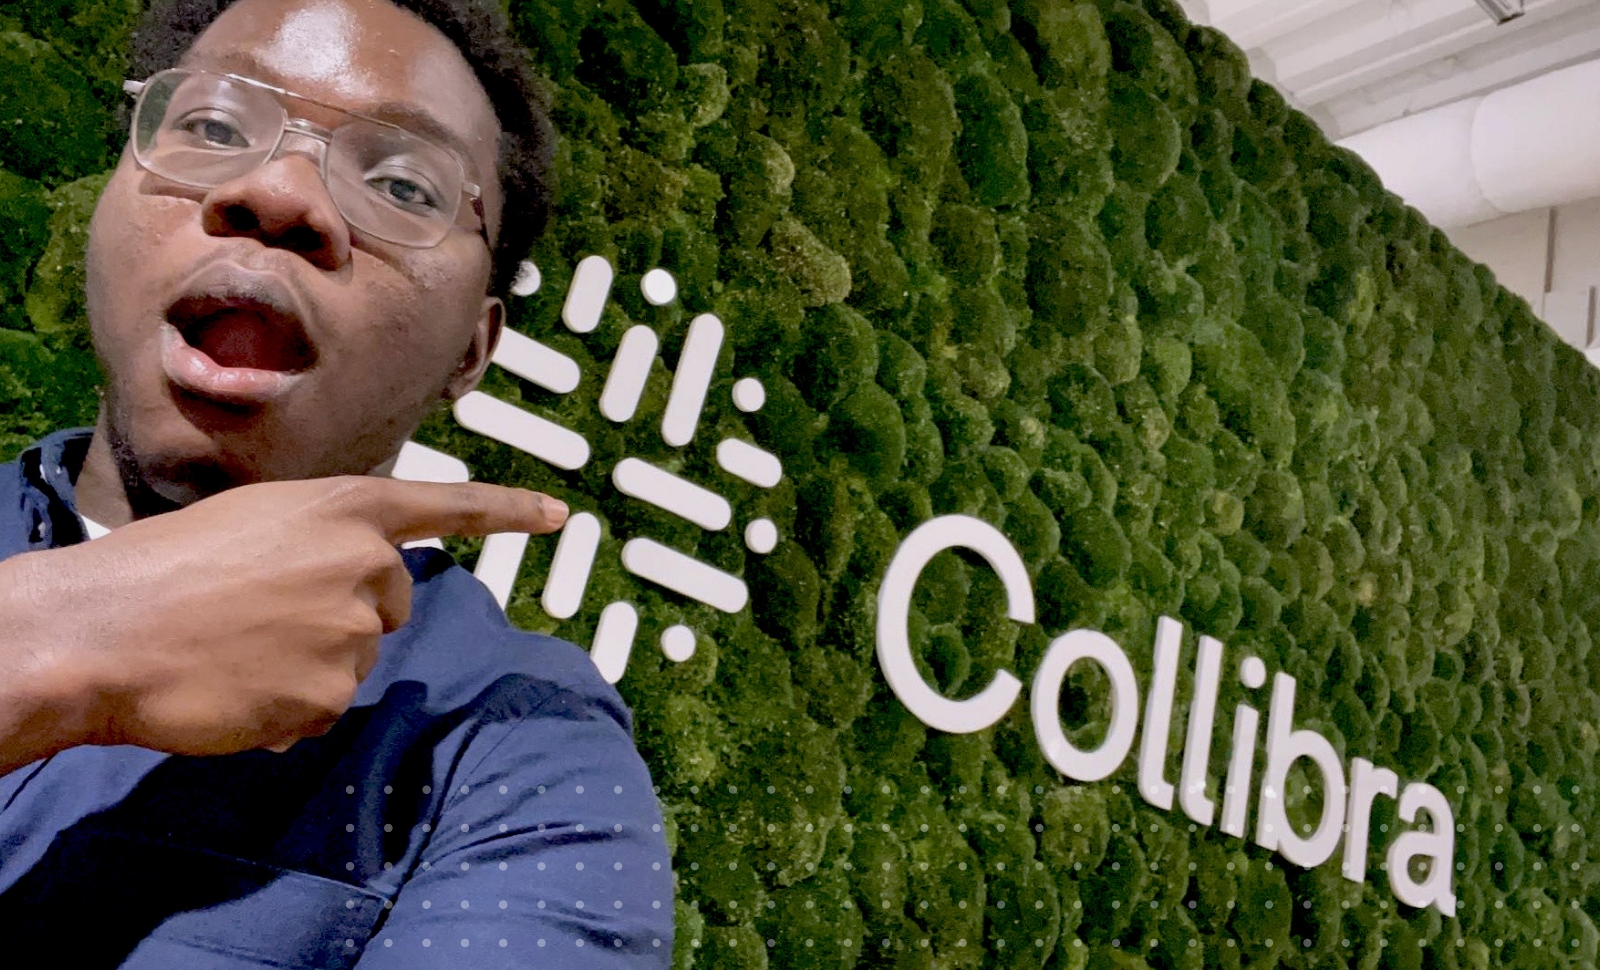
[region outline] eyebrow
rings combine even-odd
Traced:
[[[413,104],[402,102],[386,101],[366,108],[356,113],[377,120],[387,122],[442,144],[460,158],[464,164],[470,164],[472,156],[464,140],[455,132],[427,111]]]
[[[243,49],[213,53],[202,53],[191,58],[185,55],[179,65],[190,69],[211,70],[237,74],[284,89],[299,100],[366,118],[391,124],[442,144],[460,159],[463,164],[474,169],[473,156],[462,136],[428,111],[415,104],[401,101],[385,101],[356,108],[346,108],[299,93],[252,52]]]

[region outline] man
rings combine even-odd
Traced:
[[[7,952],[33,951],[62,967],[666,967],[671,956],[671,886],[661,818],[622,703],[575,647],[511,629],[485,589],[438,552],[396,552],[401,542],[455,532],[554,531],[567,513],[556,499],[485,485],[431,486],[380,477],[429,408],[470,391],[486,368],[505,310],[497,297],[543,219],[549,135],[497,15],[463,0],[161,0],[136,40],[131,140],[99,203],[90,231],[87,305],[107,384],[95,430],[54,435],[0,472],[0,771],[0,924],[9,928]]]

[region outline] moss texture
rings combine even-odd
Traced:
[[[513,302],[513,323],[582,363],[580,392],[559,399],[496,371],[485,389],[586,432],[597,456],[582,472],[564,474],[433,418],[421,438],[468,460],[479,477],[547,489],[604,516],[608,534],[585,611],[557,626],[536,605],[550,546],[535,544],[508,612],[518,623],[588,642],[600,605],[623,596],[641,603],[641,638],[624,683],[669,819],[679,885],[679,968],[1594,967],[1600,867],[1589,837],[1598,812],[1600,580],[1600,377],[1504,290],[1249,72],[1239,50],[1162,0],[511,0],[555,96],[561,190],[554,230],[531,255],[546,275],[542,296]],[[910,624],[925,675],[954,695],[978,689],[1001,666],[1030,677],[1050,635],[1076,625],[1103,629],[1125,646],[1147,684],[1154,620],[1164,612],[1300,678],[1298,720],[1328,735],[1345,760],[1362,756],[1443,790],[1456,810],[1457,918],[1395,902],[1376,865],[1398,825],[1380,799],[1368,885],[1345,883],[1333,864],[1307,872],[1137,798],[1131,761],[1107,783],[1065,787],[1041,759],[1023,704],[992,730],[960,738],[926,730],[889,693],[872,656],[876,584],[900,537],[934,513],[982,516],[1014,539],[1036,579],[1042,625],[1020,629],[1002,619],[1004,595],[989,571],[950,553],[933,562]],[[25,120],[0,127],[0,452],[93,412],[78,265],[113,96],[128,2],[0,9],[0,118]],[[730,332],[699,438],[681,453],[661,445],[653,420],[613,427],[594,408],[611,349],[631,322],[656,326],[673,362],[693,312],[718,312]],[[784,539],[768,557],[625,501],[608,486],[610,465],[632,453],[719,485],[745,519],[770,515]],[[636,584],[616,564],[617,538],[647,533],[748,578],[753,609],[732,617]],[[595,252],[619,266],[617,298],[590,338],[564,333],[557,309],[573,265]],[[716,469],[709,445],[733,433],[780,454],[788,478],[770,493],[739,485]],[[1089,742],[1104,729],[1103,684],[1085,675],[1068,684],[1068,735]],[[679,275],[682,305],[653,308],[638,297],[638,274],[659,264]],[[671,665],[652,646],[662,628],[681,620],[701,633],[693,661]],[[766,383],[768,406],[747,417],[730,404],[731,380],[749,374]],[[669,376],[658,364],[641,413],[660,414]],[[1313,819],[1317,800],[1290,785],[1291,817]],[[1230,677],[1221,711],[1243,699]]]

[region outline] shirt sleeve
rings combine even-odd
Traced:
[[[485,727],[472,746],[488,749],[475,765],[465,767],[443,807],[428,848],[364,950],[356,970],[544,968],[598,970],[668,970],[672,951],[672,880],[659,809],[646,768],[623,724],[603,705],[570,697],[555,700],[530,716]]]

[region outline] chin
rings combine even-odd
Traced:
[[[353,415],[355,402],[329,400],[319,382],[302,385],[305,395],[265,405],[242,406],[194,395],[168,382],[135,389],[150,393],[130,394],[127,387],[108,386],[105,403],[112,447],[125,485],[165,504],[183,506],[237,486],[262,482],[383,473],[427,411],[425,404],[404,408],[377,421],[343,424],[328,419]]]
[[[118,414],[113,405],[106,426],[110,447],[131,504],[147,513],[183,506],[241,485],[266,480],[271,477],[259,462],[259,450],[236,435],[197,423],[180,408],[149,409],[133,414]]]

